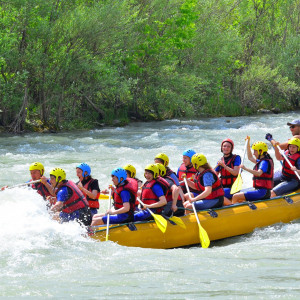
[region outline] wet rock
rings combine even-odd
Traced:
[[[262,114],[267,114],[271,113],[271,110],[265,109],[260,109],[256,112]]]

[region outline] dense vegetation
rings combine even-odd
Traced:
[[[7,0],[0,3],[0,125],[14,132],[20,132],[29,124],[42,128],[66,129],[94,127],[104,123],[113,124],[116,119],[124,124],[131,119],[144,120],[189,117],[250,114],[261,108],[285,110],[299,107],[300,81],[300,4],[299,0],[89,0]]]

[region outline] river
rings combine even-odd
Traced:
[[[124,247],[111,242],[100,242],[84,237],[84,231],[77,223],[59,224],[50,219],[43,201],[34,191],[23,188],[14,188],[0,192],[0,296],[18,298],[22,296],[42,298],[109,299],[197,299],[205,298],[228,299],[300,299],[300,223],[296,221],[291,224],[280,224],[257,230],[250,234],[213,243],[209,249],[198,247],[164,250],[133,248]],[[264,139],[266,133],[271,132],[276,140],[285,141],[292,136],[286,122],[300,117],[295,111],[286,114],[230,118],[219,118],[184,121],[174,120],[149,123],[134,123],[123,128],[105,128],[97,130],[50,134],[28,133],[16,136],[0,134],[0,186],[23,183],[30,179],[28,168],[31,162],[40,161],[45,165],[47,177],[52,167],[61,167],[65,169],[69,180],[76,180],[75,167],[83,161],[91,165],[93,177],[98,179],[102,190],[111,183],[110,173],[113,168],[129,163],[135,165],[138,177],[142,179],[145,165],[152,162],[157,153],[164,152],[169,156],[171,169],[176,170],[181,163],[183,151],[191,148],[198,152],[203,152],[213,167],[221,156],[220,145],[223,139],[229,137],[235,141],[235,153],[242,155],[246,135],[251,136],[251,142]],[[243,172],[244,187],[251,186],[251,177],[249,173]],[[107,201],[102,200],[100,210],[104,211],[107,206]],[[271,147],[270,153],[274,158],[274,151]],[[252,166],[246,159],[244,164]],[[275,161],[276,168],[281,166]]]

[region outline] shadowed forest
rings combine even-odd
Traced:
[[[195,118],[213,116],[233,116],[254,114],[260,109],[267,109],[275,112],[299,108],[300,78],[300,0],[292,0],[108,0],[8,0],[0,2],[0,124],[2,130],[18,133],[27,130],[68,130],[82,128],[92,128],[104,125],[122,125],[135,120],[160,120],[172,118]]]

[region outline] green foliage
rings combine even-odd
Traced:
[[[110,1],[76,0],[65,1],[16,0],[0,2],[0,96],[1,124],[12,130],[22,130],[25,125],[15,126],[16,122],[27,122],[31,127],[64,129],[89,128],[104,124],[127,124],[130,119],[157,120],[168,118],[232,115],[255,113],[259,108],[293,109],[297,105],[300,85],[299,18],[299,4],[297,0],[156,0],[148,1],[136,0]]]

